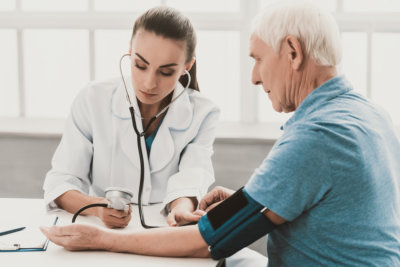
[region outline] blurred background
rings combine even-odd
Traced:
[[[279,126],[287,120],[291,114],[278,114],[273,111],[267,96],[262,89],[251,84],[252,61],[248,55],[248,43],[251,20],[260,9],[277,0],[111,0],[0,0],[0,197],[43,197],[41,188],[45,174],[49,170],[51,158],[60,139],[65,119],[76,94],[89,80],[102,80],[119,75],[119,58],[128,51],[133,21],[144,11],[152,6],[163,5],[175,7],[189,17],[197,30],[198,42],[196,57],[198,65],[198,78],[201,92],[213,100],[221,107],[222,115],[215,145],[214,163],[217,183],[235,189],[243,185],[268,153],[271,147],[280,134]],[[400,0],[314,0],[334,15],[340,27],[343,47],[343,60],[339,67],[358,91],[385,108],[398,128],[400,124],[400,87],[398,83],[400,55]],[[260,251],[265,250],[263,240],[256,248]]]

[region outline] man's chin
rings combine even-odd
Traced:
[[[282,113],[283,111],[282,107],[279,105],[275,105],[273,104],[272,106],[274,111],[279,112],[277,113]]]

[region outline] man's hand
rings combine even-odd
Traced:
[[[102,237],[104,232],[98,228],[93,226],[76,224],[65,226],[39,227],[44,235],[57,245],[62,246],[66,249],[71,251],[82,250],[103,250],[106,248],[105,243],[106,240]]]
[[[198,214],[198,213],[194,211],[197,206],[197,199],[193,197],[191,198],[186,197],[182,197],[175,200],[171,202],[170,207],[171,210],[167,217],[167,223],[171,226],[179,226],[199,221],[202,214]]]
[[[198,214],[200,214],[202,210],[204,215],[204,212],[207,212],[212,209],[226,199],[232,195],[235,191],[219,186],[217,186],[203,197],[201,201],[200,201]]]

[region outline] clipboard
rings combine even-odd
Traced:
[[[6,235],[0,237],[0,252],[23,252],[42,251],[46,251],[48,246],[49,241],[46,236],[41,233],[39,226],[46,226],[56,225],[58,218],[57,216],[47,216],[37,219],[32,221],[34,222],[29,222],[29,225],[24,230]],[[31,221],[31,218],[28,219]],[[1,220],[0,225],[1,227]]]

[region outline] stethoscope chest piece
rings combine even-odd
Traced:
[[[105,197],[109,202],[108,208],[112,208],[118,210],[129,210],[129,204],[130,204],[133,197],[133,192],[129,190],[124,188],[114,187],[110,187],[105,190]]]

